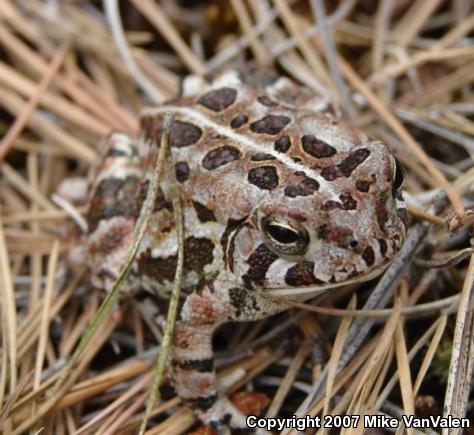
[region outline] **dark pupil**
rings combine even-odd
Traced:
[[[288,244],[295,243],[298,239],[298,233],[286,227],[277,225],[270,225],[268,229],[269,234],[278,242],[284,244]]]
[[[393,185],[394,190],[398,190],[403,184],[404,180],[404,171],[398,159],[396,157],[395,160],[395,172],[394,176]]]

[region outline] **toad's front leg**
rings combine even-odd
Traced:
[[[221,395],[218,389],[217,378],[214,366],[212,346],[212,338],[214,327],[192,326],[182,322],[178,322],[175,329],[173,364],[173,379],[177,393],[186,404],[199,418],[202,422],[210,425],[216,429],[220,429],[228,425],[232,427],[245,427],[245,417],[226,397]]]
[[[202,291],[193,293],[187,297],[183,306],[180,319],[177,323],[175,328],[172,359],[173,373],[172,379],[177,393],[186,404],[194,411],[201,421],[218,429],[227,426],[235,428],[246,428],[246,417],[219,391],[216,373],[214,367],[212,343],[212,336],[217,327],[227,321],[243,321],[256,320],[286,309],[284,305],[277,302],[271,302],[259,295],[240,288],[231,288],[224,281],[217,280],[212,284],[205,287]]]

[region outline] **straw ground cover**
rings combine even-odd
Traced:
[[[199,1],[147,0],[123,2],[119,11],[108,1],[108,18],[100,2],[55,2],[2,0],[0,10],[0,295],[1,321],[0,426],[3,433],[44,430],[48,433],[135,433],[140,426],[162,335],[166,305],[150,311],[142,298],[124,298],[106,315],[61,389],[56,386],[88,323],[92,320],[104,296],[90,287],[86,268],[71,268],[66,259],[83,231],[84,205],[74,203],[74,192],[56,192],[64,178],[83,176],[97,155],[96,143],[113,128],[137,135],[140,108],[176,96],[183,75],[211,73],[227,66],[248,70],[270,68],[334,99],[342,109],[343,116],[366,133],[389,144],[405,167],[411,232],[401,254],[381,279],[327,293],[316,301],[262,322],[224,327],[216,337],[219,370],[235,403],[245,411],[269,416],[363,414],[474,416],[470,388],[474,355],[472,290],[474,274],[471,246],[474,133],[473,113],[474,9],[470,1],[413,0],[345,0]],[[165,383],[153,408],[148,433],[205,432]],[[341,430],[347,433],[364,433],[362,425]]]

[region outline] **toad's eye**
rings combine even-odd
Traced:
[[[398,159],[394,156],[392,156],[392,191],[394,195],[398,192],[400,191],[403,186],[405,177],[404,176],[404,171]]]
[[[287,245],[292,244],[298,241],[299,234],[291,228],[289,228],[280,224],[272,224],[267,227],[267,231],[269,236],[279,243]]]
[[[262,216],[259,224],[265,243],[278,254],[287,255],[303,255],[307,248],[309,243],[309,236],[307,232],[302,226],[288,222],[282,219]]]

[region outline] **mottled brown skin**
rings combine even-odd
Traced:
[[[335,119],[327,104],[307,90],[285,79],[262,80],[254,77],[243,78],[231,70],[211,81],[193,77],[185,81],[183,97],[145,111],[142,117],[142,137],[138,143],[119,133],[114,133],[102,144],[102,157],[90,173],[91,191],[88,244],[93,281],[99,288],[110,289],[129,250],[134,225],[147,190],[149,167],[160,143],[162,118],[168,113],[174,117],[170,132],[172,163],[167,167],[174,169],[185,211],[185,253],[184,300],[176,328],[172,356],[173,380],[178,395],[207,423],[240,427],[245,424],[244,416],[219,393],[213,366],[212,334],[223,322],[256,320],[288,308],[278,298],[269,296],[285,289],[287,298],[304,299],[321,290],[368,278],[381,271],[399,250],[406,234],[406,210],[399,191],[400,178],[394,158],[384,144],[368,140],[364,134]],[[162,180],[159,198],[124,292],[143,289],[166,297],[173,279],[177,252],[174,218],[169,194],[170,172]]]

